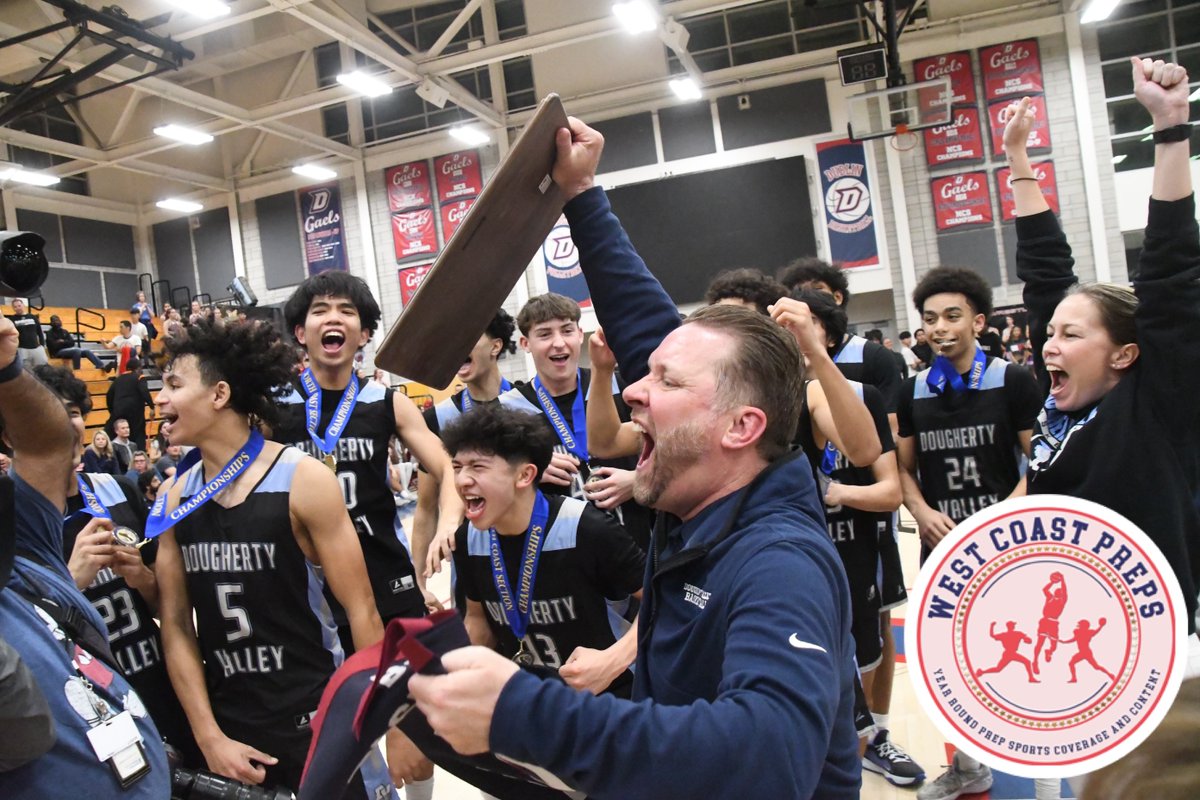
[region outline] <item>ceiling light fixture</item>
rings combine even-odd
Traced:
[[[678,98],[685,101],[693,101],[701,99],[702,96],[700,87],[692,77],[684,77],[670,80],[669,84],[671,89]]]
[[[386,95],[393,92],[393,88],[378,77],[358,70],[352,72],[339,74],[336,78],[337,82],[359,93],[372,98]]]
[[[310,163],[294,166],[291,171],[298,175],[316,180],[331,180],[337,177],[337,172],[331,169]]]
[[[7,180],[37,186],[45,187],[54,185],[60,182],[60,178],[56,176],[45,173],[27,170],[17,166],[11,166],[6,170],[0,171],[0,180]]]
[[[213,141],[213,136],[201,131],[173,123],[153,128],[153,132],[157,135],[190,145],[201,145]]]
[[[229,6],[218,0],[166,0],[169,4],[187,13],[202,19],[213,19],[228,15],[231,10]]]
[[[185,213],[194,213],[203,209],[203,205],[197,202],[189,201],[177,198],[168,198],[157,202],[156,206],[163,209]]]
[[[1080,20],[1080,24],[1088,24],[1102,21],[1108,18],[1120,3],[1120,0],[1092,0],[1083,11]]]
[[[645,0],[630,0],[626,2],[617,2],[612,7],[613,13],[629,33],[638,34],[655,30],[658,25],[658,15],[654,8]]]
[[[451,136],[467,145],[474,146],[484,145],[490,141],[490,135],[476,126],[472,125],[461,125],[450,128],[448,132]]]

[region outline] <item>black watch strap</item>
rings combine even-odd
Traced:
[[[1186,122],[1177,125],[1154,131],[1153,134],[1153,140],[1155,144],[1160,144],[1173,143],[1187,140],[1191,136],[1192,124]]]

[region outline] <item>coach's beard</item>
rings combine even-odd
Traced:
[[[703,423],[694,420],[683,423],[655,439],[653,451],[650,456],[651,462],[646,469],[638,470],[635,474],[633,493],[635,501],[646,507],[654,507],[666,488],[682,472],[700,461],[705,454],[707,429]]]

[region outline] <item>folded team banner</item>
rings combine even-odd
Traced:
[[[830,246],[830,260],[846,268],[854,268],[876,266],[880,264],[869,176],[863,144],[844,139],[817,143],[817,158],[824,201],[825,224]]]
[[[307,274],[311,276],[329,270],[348,270],[339,187],[337,182],[298,190]]]
[[[1187,608],[1174,572],[1153,541],[1125,517],[1097,503],[1059,495],[1037,495],[1000,502],[970,516],[943,538],[923,565],[910,597],[915,614],[905,626],[905,653],[917,698],[949,742],[981,762],[1027,778],[1062,778],[1091,772],[1128,754],[1154,730],[1172,704],[1183,679],[1187,654]]]
[[[990,224],[993,220],[991,201],[986,171],[976,171],[932,179],[931,183],[936,225],[939,232],[951,230],[964,226]]]

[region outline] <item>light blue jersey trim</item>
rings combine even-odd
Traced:
[[[108,507],[127,502],[127,498],[120,485],[113,476],[102,473],[86,473],[91,483],[93,491],[102,504]]]
[[[979,388],[975,391],[983,391],[1003,388],[1005,384],[1006,366],[1007,362],[994,358],[990,358],[988,365],[981,379]],[[913,399],[927,399],[938,395],[928,386],[927,378],[932,368],[928,368],[919,372],[915,379]]]

